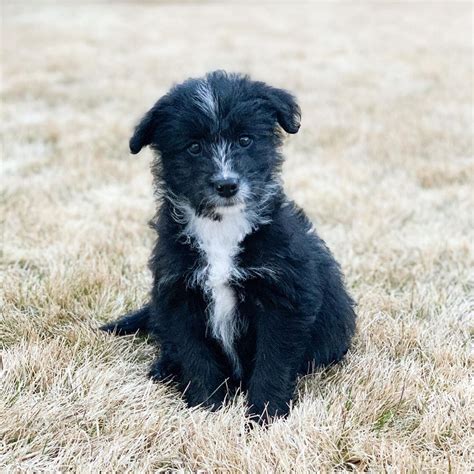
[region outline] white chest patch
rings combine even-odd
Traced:
[[[198,270],[194,278],[196,282],[202,286],[209,300],[208,313],[210,326],[213,336],[220,341],[224,350],[229,357],[233,365],[235,374],[240,375],[241,369],[239,360],[233,344],[238,332],[236,313],[236,295],[229,283],[232,276],[238,275],[239,271],[235,264],[234,259],[239,250],[239,245],[252,228],[243,207],[230,207],[217,210],[222,217],[219,221],[206,217],[192,216],[187,225],[186,232],[196,238],[206,264]]]

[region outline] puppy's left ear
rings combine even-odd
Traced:
[[[265,96],[271,103],[276,113],[276,117],[279,124],[287,133],[295,134],[299,130],[301,122],[301,111],[299,105],[298,105],[294,96],[286,90],[265,86]]]

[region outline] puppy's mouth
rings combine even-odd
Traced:
[[[214,199],[213,200],[213,207],[219,208],[221,207],[226,208],[230,208],[235,206],[244,205],[245,203],[244,198],[240,197],[238,195],[233,197],[227,198],[218,197]]]
[[[229,197],[223,197],[215,195],[206,200],[206,202],[202,204],[198,212],[202,215],[219,221],[225,215],[231,214],[244,211],[246,207],[245,193],[239,191],[235,196]]]

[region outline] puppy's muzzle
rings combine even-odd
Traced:
[[[239,180],[236,178],[223,178],[214,180],[213,184],[215,189],[217,193],[220,197],[229,198],[235,196],[239,190]]]

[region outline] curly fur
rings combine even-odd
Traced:
[[[297,133],[300,123],[300,110],[293,95],[240,75],[216,71],[201,79],[190,79],[175,87],[155,104],[138,125],[130,141],[132,154],[149,145],[156,151],[156,159],[152,168],[157,190],[163,198],[153,225],[158,237],[150,262],[154,282],[149,303],[145,307],[106,326],[106,330],[127,333],[143,330],[155,336],[162,352],[149,373],[155,379],[174,378],[190,405],[202,404],[215,408],[221,405],[228,391],[240,386],[247,394],[250,413],[264,420],[287,413],[298,375],[340,361],[347,351],[355,328],[354,303],[345,289],[339,266],[303,211],[285,197],[279,177],[283,158],[280,152],[284,132]],[[236,196],[224,197],[217,195],[213,181],[231,176],[240,183]],[[200,143],[200,152],[192,155],[188,149],[191,143]],[[241,147],[239,138],[250,137],[251,144]]]

